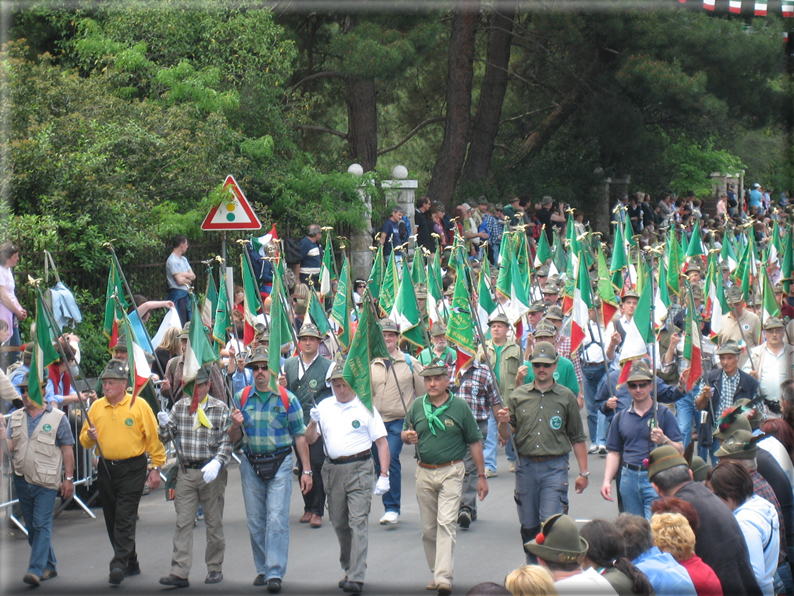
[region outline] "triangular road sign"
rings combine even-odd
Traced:
[[[201,225],[201,229],[211,231],[234,230],[257,230],[261,228],[262,224],[254,212],[233,176],[228,175],[222,188],[228,193],[219,205],[212,207]]]

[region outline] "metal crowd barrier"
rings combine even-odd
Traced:
[[[83,423],[82,411],[78,405],[74,405],[69,408],[68,419],[75,441],[75,459],[74,482],[75,492],[70,498],[63,502],[54,515],[58,515],[72,502],[77,503],[89,517],[95,520],[96,516],[89,507],[77,494],[77,486],[89,488],[95,483],[94,448],[86,449],[79,443],[79,436]]]

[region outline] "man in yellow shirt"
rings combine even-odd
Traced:
[[[165,450],[158,436],[158,422],[146,400],[138,399],[131,405],[131,393],[127,392],[128,362],[114,359],[109,361],[101,376],[104,397],[93,403],[88,413],[92,427],[86,420],[80,434],[80,442],[87,450],[99,443],[103,459],[98,463],[98,485],[107,531],[115,553],[110,563],[109,583],[119,585],[126,576],[140,574],[140,569],[135,548],[135,529],[139,502],[147,476],[147,452],[151,460],[152,468],[148,474],[148,485],[155,490],[160,484],[159,467],[165,463]]]

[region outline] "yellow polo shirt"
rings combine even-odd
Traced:
[[[103,397],[92,404],[87,415],[98,430],[98,441],[104,458],[110,460],[119,460],[132,458],[148,452],[153,466],[162,466],[166,460],[164,448],[158,436],[158,422],[151,408],[145,400],[138,397],[130,408],[131,393],[127,392],[121,402],[114,406]],[[80,435],[80,442],[87,449],[97,444],[86,435],[89,427],[87,420],[83,425]]]

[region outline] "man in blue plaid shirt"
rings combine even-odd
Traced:
[[[289,545],[289,509],[292,487],[292,472],[294,460],[291,449],[294,442],[304,468],[300,478],[301,491],[304,495],[312,488],[312,476],[308,447],[304,437],[306,429],[303,417],[303,409],[297,397],[284,388],[283,395],[269,390],[268,350],[264,346],[255,349],[246,365],[253,372],[255,385],[236,394],[229,435],[234,442],[242,440],[242,448],[245,455],[240,464],[243,497],[257,575],[254,581],[255,586],[267,585],[268,592],[277,593],[281,591],[283,577],[286,571]],[[253,466],[265,458],[279,458],[281,462],[272,478],[262,479]]]
[[[501,405],[497,386],[490,371],[485,364],[481,364],[474,357],[461,371],[459,376],[456,380],[454,367],[450,373],[450,389],[455,396],[466,401],[470,407],[483,437],[482,442],[484,442],[488,431],[488,415],[490,409],[495,417]],[[458,522],[462,529],[468,529],[477,516],[476,508],[478,475],[474,461],[469,451],[464,459],[465,471],[462,488],[462,495],[458,518]]]

